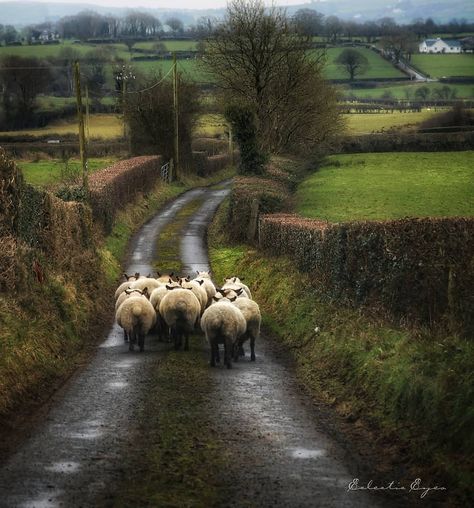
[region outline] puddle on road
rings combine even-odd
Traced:
[[[23,508],[55,508],[61,506],[58,500],[63,491],[52,489],[45,492],[41,492],[36,498],[29,500],[16,506]]]
[[[128,382],[122,381],[113,381],[115,382],[110,382],[106,385],[109,387],[115,389],[122,389],[128,386],[129,384]]]
[[[77,472],[80,468],[80,464],[77,462],[70,461],[72,462],[55,462],[50,466],[44,467],[47,471],[55,473],[60,473],[71,474]]]
[[[313,459],[317,458],[324,457],[326,454],[325,450],[319,449],[294,448],[289,448],[290,454],[293,458],[308,459]]]

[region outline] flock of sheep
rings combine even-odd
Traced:
[[[258,304],[253,300],[250,289],[237,277],[227,278],[220,289],[211,280],[210,272],[197,272],[195,279],[175,277],[171,274],[163,275],[158,274],[157,278],[141,276],[138,272],[132,276],[124,274],[126,280],[116,289],[116,321],[123,328],[125,341],[129,343],[129,350],[133,352],[135,343],[139,346],[140,352],[144,350],[145,336],[151,331],[157,332],[160,340],[173,340],[175,350],[180,349],[184,338],[184,351],[189,349],[189,335],[200,326],[210,344],[210,364],[213,368],[220,360],[219,344],[224,344],[224,362],[228,369],[232,367],[232,360],[237,361],[240,356],[245,356],[243,343],[250,338],[251,360],[255,362],[255,342],[260,333],[261,316]]]

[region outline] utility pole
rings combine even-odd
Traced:
[[[74,66],[74,76],[76,88],[76,94],[77,108],[79,132],[79,142],[82,172],[82,184],[87,196],[89,191],[88,186],[87,164],[86,143],[84,125],[83,111],[81,90],[79,61],[75,61]]]
[[[174,118],[174,178],[178,180],[179,170],[180,170],[179,163],[179,112],[178,105],[179,107],[178,84],[178,78],[177,67],[176,52],[173,52],[173,96]]]
[[[232,125],[230,122],[228,126],[229,132],[228,130],[229,142],[229,153],[230,157],[231,165],[234,165],[234,159],[233,140]]]
[[[86,84],[85,92],[86,100],[86,119],[85,123],[86,127],[86,141],[89,142],[90,138],[90,122],[89,101],[89,96],[88,85]]]

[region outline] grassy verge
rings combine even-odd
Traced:
[[[296,361],[298,377],[316,398],[334,407],[338,413],[359,427],[368,427],[381,454],[388,457],[391,451],[398,450],[395,455],[403,454],[410,471],[407,475],[420,474],[429,479],[439,478],[440,483],[457,491],[459,496],[466,496],[472,481],[472,452],[474,448],[472,433],[474,406],[473,374],[474,370],[474,348],[472,343],[453,336],[431,335],[422,330],[414,331],[393,328],[365,316],[356,311],[321,301],[313,288],[311,279],[297,271],[288,259],[268,256],[242,245],[232,245],[224,234],[226,210],[224,205],[219,211],[209,232],[211,264],[216,281],[232,273],[244,276],[262,309],[265,324],[288,349]]]
[[[310,176],[301,183],[297,192],[297,212],[305,216],[324,219],[336,222],[350,220],[377,219],[394,219],[406,217],[437,217],[472,216],[474,212],[472,197],[474,193],[474,182],[471,162],[473,155],[472,151],[461,152],[411,153],[373,154],[338,155],[329,157],[326,164],[317,172]]]

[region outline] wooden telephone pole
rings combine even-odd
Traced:
[[[74,64],[74,74],[76,93],[77,109],[79,129],[79,142],[82,172],[82,184],[87,196],[89,191],[88,186],[87,161],[86,144],[82,100],[80,76],[80,68],[79,63],[77,60]]]
[[[179,163],[179,111],[178,80],[177,63],[176,54],[177,53],[173,52],[173,96],[174,118],[174,179],[178,179],[179,171],[180,170]]]

